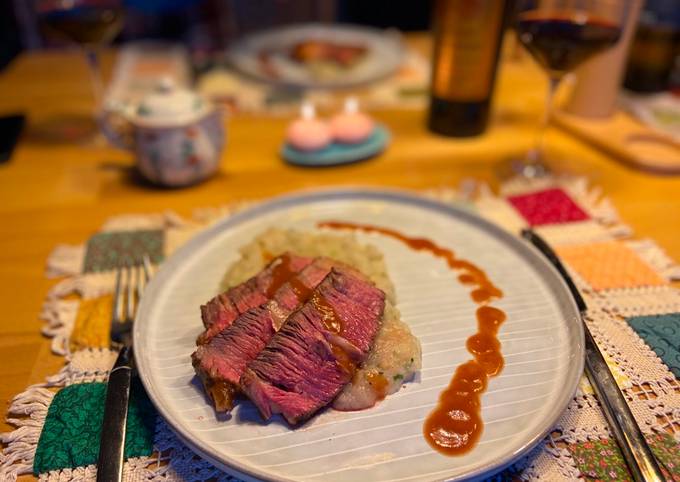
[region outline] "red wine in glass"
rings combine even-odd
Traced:
[[[123,12],[121,7],[85,5],[72,8],[48,10],[41,15],[41,20],[48,30],[59,34],[78,44],[85,45],[104,45],[112,41],[122,28],[123,22]]]
[[[123,0],[36,0],[36,10],[46,35],[68,40],[81,46],[85,55],[89,68],[94,101],[95,121],[98,121],[102,105],[103,87],[98,50],[111,42],[122,29],[124,21]]]
[[[517,24],[517,30],[520,40],[541,65],[549,71],[551,75],[560,77],[574,69],[593,55],[614,45],[618,40],[621,34],[621,29],[619,25],[597,17],[568,12],[552,15],[548,12],[530,12],[520,14]]]
[[[516,161],[512,167],[513,171],[525,177],[541,177],[550,172],[545,162],[544,135],[549,124],[553,94],[564,75],[572,71],[594,55],[615,45],[621,36],[621,30],[630,9],[631,0],[541,0],[516,0],[517,12],[515,27],[519,41],[548,73],[549,83],[545,114],[541,123],[534,146],[523,159]]]

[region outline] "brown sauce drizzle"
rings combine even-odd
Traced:
[[[267,296],[271,298],[284,284],[288,283],[291,289],[300,303],[307,301],[312,293],[314,289],[309,287],[299,279],[299,273],[291,269],[291,255],[288,253],[282,255],[279,263],[275,265],[272,271],[272,279],[270,284],[266,291]]]
[[[307,286],[300,280],[298,276],[294,276],[288,280],[291,289],[297,298],[300,303],[305,302],[313,292],[313,288]]]
[[[477,303],[485,303],[494,298],[500,298],[503,294],[487,277],[485,272],[469,261],[458,259],[452,251],[437,245],[429,239],[408,237],[392,229],[368,225],[362,225],[346,222],[326,221],[318,223],[319,226],[337,229],[351,229],[382,234],[397,239],[416,251],[427,251],[435,256],[444,260],[451,269],[462,272],[459,279],[463,284],[475,286],[475,288],[471,293],[471,298]]]
[[[374,372],[369,372],[366,376],[367,380],[376,394],[380,399],[384,399],[387,393],[387,390],[389,383],[386,377],[382,373]]]
[[[479,306],[476,312],[479,331],[467,339],[466,347],[474,358],[458,366],[449,385],[440,395],[438,404],[425,421],[422,431],[428,443],[436,450],[445,455],[461,455],[472,449],[481,435],[483,428],[483,422],[481,418],[481,395],[486,389],[489,378],[499,374],[504,364],[500,342],[497,337],[498,330],[507,317],[502,310],[488,305],[492,300],[502,298],[503,292],[490,281],[484,271],[469,261],[457,258],[452,251],[437,245],[428,239],[409,237],[397,231],[382,227],[345,222],[325,221],[317,224],[321,227],[340,229],[350,229],[373,233],[378,233],[399,240],[414,250],[425,251],[445,261],[450,268],[459,272],[458,279],[460,283],[471,287],[470,297]]]
[[[293,278],[296,273],[291,268],[291,255],[287,253],[282,255],[279,262],[274,267],[272,271],[272,280],[266,292],[267,297],[271,298],[281,286]]]
[[[343,348],[331,342],[330,344],[332,353],[335,356],[336,362],[344,372],[348,374],[350,379],[353,377],[356,371],[357,367],[356,363],[354,362]]]
[[[282,255],[279,263],[275,265],[272,271],[272,280],[270,285],[267,290],[267,295],[270,299],[284,284],[288,283],[299,303],[310,301],[322,316],[322,321],[326,329],[330,332],[337,334],[342,335],[343,331],[343,324],[330,303],[318,292],[303,283],[297,275],[299,275],[291,269],[291,257],[289,253]],[[353,375],[356,370],[356,364],[349,356],[342,347],[331,343],[331,349],[336,358],[338,365],[348,374]]]
[[[338,316],[331,304],[320,294],[318,292],[314,292],[310,300],[316,309],[321,313],[324,326],[330,332],[341,335],[343,331],[343,325],[342,321]]]
[[[227,411],[232,409],[234,405],[234,400],[237,394],[237,389],[232,383],[222,380],[211,380],[207,385],[211,396],[214,402],[216,410],[219,412]]]

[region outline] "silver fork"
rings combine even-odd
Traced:
[[[121,347],[118,357],[109,375],[101,435],[97,474],[97,482],[117,482],[122,480],[123,459],[128,405],[133,369],[132,327],[138,304],[151,273],[151,265],[148,256],[144,255],[142,264],[117,269],[111,324],[111,347]]]

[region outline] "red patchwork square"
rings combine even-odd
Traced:
[[[590,219],[589,215],[574,202],[562,189],[556,188],[526,194],[513,196],[508,197],[508,200],[525,219],[532,226],[563,223],[586,220]]]

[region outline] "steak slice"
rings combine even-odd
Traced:
[[[357,366],[363,362],[371,349],[373,341],[380,327],[385,301],[385,294],[353,269],[334,267],[301,309],[293,313],[258,356],[247,366],[240,380],[241,389],[257,406],[265,420],[275,413],[281,413],[290,424],[296,424],[309,418],[317,411],[331,402],[340,391],[351,380]]]
[[[317,258],[298,274],[279,287],[272,299],[258,307],[253,308],[238,316],[231,324],[198,348],[192,355],[192,363],[217,411],[229,411],[233,406],[233,401],[239,390],[239,379],[247,364],[257,356],[292,312],[308,299],[317,285],[324,279],[331,269],[334,261],[324,258]]]
[[[225,292],[213,298],[201,307],[201,316],[206,330],[197,338],[197,344],[205,344],[214,336],[230,325],[238,316],[251,308],[261,305],[271,298],[281,285],[285,283],[293,276],[301,271],[312,262],[312,258],[296,256],[288,252],[276,258],[259,273],[245,282],[232,288]]]

